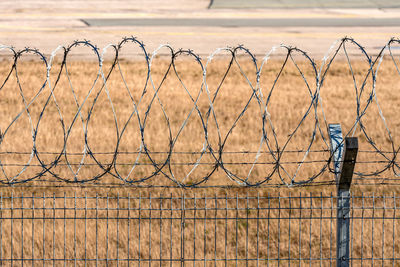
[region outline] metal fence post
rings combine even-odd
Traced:
[[[358,139],[355,137],[346,137],[343,143],[342,133],[340,124],[330,124],[329,127],[333,155],[337,186],[337,245],[336,249],[337,253],[336,258],[338,267],[348,267],[350,262],[349,260],[350,230],[350,188],[355,164],[358,150]]]

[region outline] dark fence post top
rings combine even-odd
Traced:
[[[354,170],[358,149],[358,138],[356,137],[346,137],[344,141],[344,154],[341,162],[340,173],[338,177],[337,183],[338,187],[339,190],[343,189],[345,190],[349,190],[351,185]]]

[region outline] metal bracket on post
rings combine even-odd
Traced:
[[[343,153],[343,138],[341,126],[340,124],[329,124],[329,133],[331,144],[331,151],[333,154],[333,159],[334,171],[336,179],[337,180],[338,180],[338,176],[340,172],[340,163]]]
[[[337,185],[337,265],[339,267],[348,267],[350,263],[349,259],[350,229],[350,188],[355,164],[358,150],[358,139],[355,137],[346,137],[344,143],[343,140],[342,133],[340,124],[330,124],[329,127],[331,142],[331,147],[333,155],[333,160]]]

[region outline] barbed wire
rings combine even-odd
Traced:
[[[334,183],[333,175],[320,181],[315,179],[334,172],[332,165],[333,152],[327,134],[329,119],[324,108],[322,92],[328,75],[339,53],[343,53],[354,83],[356,110],[354,121],[344,133],[344,137],[356,135],[357,130],[362,133],[371,149],[361,148],[360,154],[378,154],[380,159],[360,160],[359,165],[374,164],[379,168],[373,171],[362,168],[355,173],[360,184],[364,183],[363,177],[376,177],[388,171],[397,177],[400,172],[400,167],[397,158],[400,148],[394,141],[393,133],[390,129],[377,96],[377,80],[383,59],[390,58],[399,76],[400,69],[392,48],[400,44],[400,40],[392,38],[382,49],[376,58],[371,58],[363,47],[353,39],[346,37],[334,43],[324,57],[320,66],[303,50],[283,44],[272,48],[261,61],[242,45],[218,49],[209,56],[205,61],[192,51],[180,49],[176,51],[169,45],[162,45],[150,54],[144,44],[135,37],[125,37],[120,43],[106,46],[102,51],[88,40],[75,41],[69,46],[58,46],[48,58],[37,49],[27,48],[18,51],[12,47],[1,45],[0,51],[9,53],[11,68],[5,72],[5,78],[0,83],[0,93],[5,91],[8,84],[15,80],[23,106],[16,114],[2,114],[3,118],[12,117],[10,123],[0,125],[0,164],[1,172],[0,183],[7,185],[22,184],[35,181],[54,181],[79,184],[100,183],[104,177],[108,177],[104,184],[114,184],[113,178],[123,184],[142,186],[151,180],[156,180],[155,185],[164,186],[158,179],[164,177],[178,187],[204,187],[218,171],[223,171],[231,184],[242,186],[264,186],[268,184],[283,186],[299,186]],[[293,65],[296,75],[300,78],[308,96],[307,105],[297,124],[287,135],[286,140],[282,141],[270,112],[271,103],[279,82],[289,64]],[[235,114],[229,113],[233,124],[227,125],[216,107],[227,78],[234,67],[240,74],[249,93],[243,96],[244,105]],[[89,48],[97,63],[94,78],[86,94],[82,99],[71,78],[70,62],[71,52],[80,47]],[[96,151],[96,144],[89,140],[91,124],[104,94],[110,108],[111,124],[115,129],[115,145],[112,150]],[[235,128],[244,121],[251,105],[257,106],[260,130],[258,134],[258,150],[246,150],[246,144],[242,145],[240,151],[229,151],[229,144]],[[26,91],[20,79],[20,61],[26,54],[40,59],[47,73],[31,98],[26,97]],[[163,99],[162,94],[170,77],[174,78],[183,90],[185,99],[190,102],[190,109],[181,122],[175,123],[175,115],[167,111],[168,102],[178,99]],[[123,70],[122,50],[129,46],[135,47],[145,67],[143,87],[134,89],[126,80],[130,77]],[[41,126],[47,112],[55,112],[59,117],[58,122],[62,135],[53,137],[62,142],[59,151],[38,148],[38,140],[45,134]],[[367,111],[372,103],[376,104],[390,148],[380,148],[378,140],[374,140],[365,121]],[[122,81],[122,90],[126,93],[129,104],[125,109],[129,111],[128,118],[122,124],[110,92],[111,76],[117,74]],[[4,147],[5,142],[18,143],[17,124],[23,115],[27,117],[33,143],[29,152]],[[201,149],[180,150],[177,145],[194,119],[201,132]],[[194,62],[201,81],[199,87],[194,91],[189,88],[184,72],[177,62],[182,58]],[[217,57],[224,55],[229,60],[223,75],[215,87],[211,88],[208,80],[212,63]],[[349,47],[358,49],[368,67],[367,73],[362,73],[363,80],[358,83],[348,51]],[[158,150],[149,135],[155,134],[150,127],[155,111],[158,116],[157,124],[163,125],[165,131],[161,134],[168,144],[168,149]],[[291,146],[294,138],[302,131],[307,120],[311,120],[312,127],[303,141],[304,148],[294,150]],[[284,51],[284,58],[275,76],[268,72],[269,62],[278,50]],[[68,110],[62,109],[60,99],[56,94],[57,90],[67,90],[73,95],[73,103]],[[135,124],[139,147],[122,145],[133,124]],[[71,152],[71,137],[77,129],[81,129],[81,152]],[[159,54],[169,55],[164,72],[153,71]],[[8,162],[9,155],[30,157],[25,161]],[[302,173],[304,166],[318,163],[311,173]],[[241,58],[246,58],[251,66],[252,73],[243,67]],[[264,87],[263,79],[267,74],[272,81],[270,88]],[[246,160],[228,158],[235,154],[252,156]],[[398,180],[387,177],[377,178],[382,184]],[[105,68],[105,59],[111,52],[113,56],[109,67]],[[69,88],[59,88],[62,79],[66,79]],[[299,154],[299,160],[287,159],[290,154]],[[238,165],[249,166],[246,171],[238,171]],[[40,96],[44,98],[39,109],[34,107],[39,101]],[[206,109],[200,103],[205,95],[207,100]],[[100,167],[87,172],[83,170],[88,166]],[[187,166],[185,170],[176,170],[174,166]],[[61,64],[56,63],[56,57],[62,54]],[[269,169],[261,170],[258,166],[271,165]],[[207,166],[207,170],[196,172],[201,166]],[[67,113],[72,115],[68,123],[65,117]],[[141,170],[142,165],[147,167],[146,171]],[[104,161],[103,155],[111,156]],[[103,142],[112,140],[108,136]],[[320,138],[318,148],[315,142]],[[269,159],[261,159],[268,154]],[[273,180],[276,176],[279,182]]]

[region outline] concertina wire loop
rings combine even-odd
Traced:
[[[371,58],[362,46],[353,39],[346,37],[334,43],[323,59],[320,68],[306,52],[297,48],[284,45],[273,47],[260,62],[248,49],[241,45],[233,48],[222,48],[215,51],[204,61],[191,50],[174,50],[170,45],[162,45],[149,55],[144,44],[135,37],[127,37],[116,45],[107,45],[102,52],[88,40],[75,41],[67,47],[61,46],[54,50],[49,59],[36,49],[28,48],[17,51],[12,47],[1,45],[0,50],[10,52],[12,59],[12,65],[0,87],[0,93],[11,77],[15,77],[24,108],[13,117],[9,125],[0,130],[0,148],[11,130],[23,114],[27,116],[32,137],[32,147],[27,161],[20,164],[20,170],[11,175],[6,171],[7,163],[0,162],[2,176],[0,182],[7,185],[26,183],[45,176],[49,176],[63,182],[80,184],[100,181],[106,174],[126,184],[139,184],[156,177],[164,177],[180,187],[195,187],[207,182],[219,168],[223,170],[229,180],[242,186],[259,186],[269,183],[275,174],[284,186],[300,186],[312,183],[323,174],[334,171],[331,165],[333,154],[326,131],[328,124],[321,95],[327,75],[339,52],[343,51],[353,78],[357,106],[354,122],[348,131],[344,132],[344,136],[354,136],[357,129],[361,131],[373,150],[384,159],[385,165],[374,172],[356,172],[359,177],[376,176],[390,169],[397,177],[400,172],[400,166],[396,159],[400,149],[395,143],[379,102],[376,87],[380,66],[385,56],[391,59],[399,76],[400,70],[392,50],[393,46],[400,45],[400,40],[392,38],[381,50],[375,59]],[[297,126],[289,133],[286,141],[280,142],[268,109],[271,102],[271,97],[284,69],[288,62],[293,63],[306,88],[309,96],[308,105]],[[224,150],[237,124],[241,122],[249,106],[254,103],[259,109],[259,113],[262,123],[262,130],[259,134],[259,148],[254,154],[253,160],[245,164],[250,166],[246,176],[239,174],[225,162],[227,151]],[[237,67],[246,82],[250,96],[245,101],[245,105],[232,116],[233,124],[227,127],[228,131],[222,132],[218,112],[214,107],[222,86],[232,67]],[[111,161],[104,162],[93,149],[89,137],[90,125],[99,98],[102,93],[106,94],[113,120],[116,144],[111,154]],[[80,102],[69,74],[69,54],[77,47],[88,47],[98,63],[98,70],[86,96]],[[187,164],[191,167],[182,177],[174,171],[173,157],[178,142],[187,125],[193,118],[197,119],[202,130],[202,146],[198,151],[191,153],[198,158]],[[52,161],[43,159],[42,154],[36,143],[41,133],[40,129],[41,122],[51,103],[55,106],[63,133],[63,146]],[[178,80],[190,102],[191,108],[175,132],[171,130],[171,122],[174,118],[165,108],[166,99],[161,99],[160,93],[164,88],[165,81],[171,76]],[[120,65],[120,52],[127,45],[136,46],[146,66],[145,82],[137,100],[134,96]],[[26,54],[40,59],[47,73],[41,85],[30,100],[25,97],[23,87],[20,81],[18,72],[19,60]],[[297,152],[303,154],[294,171],[290,173],[282,159],[287,152],[287,146],[308,118],[314,118],[311,136],[305,149]],[[167,151],[162,151],[163,158],[160,163],[158,152],[150,150],[151,145],[146,138],[151,111],[156,108],[160,109],[166,130],[165,134],[169,144]],[[131,102],[128,119],[122,124],[118,122],[118,116],[110,94],[108,82],[113,73],[119,74]],[[392,151],[384,151],[379,148],[377,140],[373,140],[364,121],[365,114],[374,101],[384,126]],[[131,122],[136,122],[140,137],[139,148],[132,148],[133,161],[129,164],[129,171],[125,175],[119,165],[120,145]],[[296,176],[309,157],[316,135],[320,135],[329,156],[323,159],[324,164],[319,170],[307,177]],[[76,107],[71,123],[67,124],[63,117],[63,112],[54,93],[62,75],[66,75]],[[189,89],[176,62],[184,56],[197,64],[202,77],[201,85],[194,94]],[[214,58],[222,54],[229,55],[230,60],[222,78],[216,88],[210,88],[207,80],[208,69]],[[263,71],[268,65],[270,58],[279,50],[284,52],[284,60],[270,88],[262,88]],[[362,83],[356,84],[355,75],[347,50],[349,46],[360,50],[362,60],[368,64],[369,68]],[[71,133],[77,127],[81,128],[84,141],[79,163],[75,163],[68,151]],[[168,51],[169,65],[158,81],[154,80],[152,69],[156,57],[162,51]],[[271,169],[253,179],[253,171],[263,153],[268,153],[273,160]],[[32,118],[31,107],[47,87],[50,91],[35,123]],[[190,178],[208,154],[213,160],[205,174],[194,179]],[[90,176],[79,175],[89,157],[99,166],[98,172]],[[239,62],[239,55],[248,59],[252,63],[256,77],[255,82],[250,78]],[[296,54],[312,69],[312,78],[307,77],[294,58]],[[50,74],[53,69],[55,57],[59,53],[63,54],[60,69],[53,80]],[[35,158],[39,163],[41,170],[35,174],[28,177],[24,176]],[[142,175],[136,170],[144,158],[154,170]],[[206,112],[201,111],[198,103],[202,92],[207,95],[208,107]],[[105,69],[104,58],[107,53],[114,53],[110,68]],[[68,169],[68,175],[59,173],[56,168],[62,161]],[[218,144],[210,144],[210,127],[217,136]],[[89,96],[94,93],[94,89],[97,84],[102,84],[92,102],[88,102]],[[139,112],[145,97],[150,95],[149,104],[144,108],[145,112]],[[88,116],[81,111],[88,106]],[[371,89],[367,86],[368,82],[372,83]],[[367,98],[366,104],[362,99]]]

